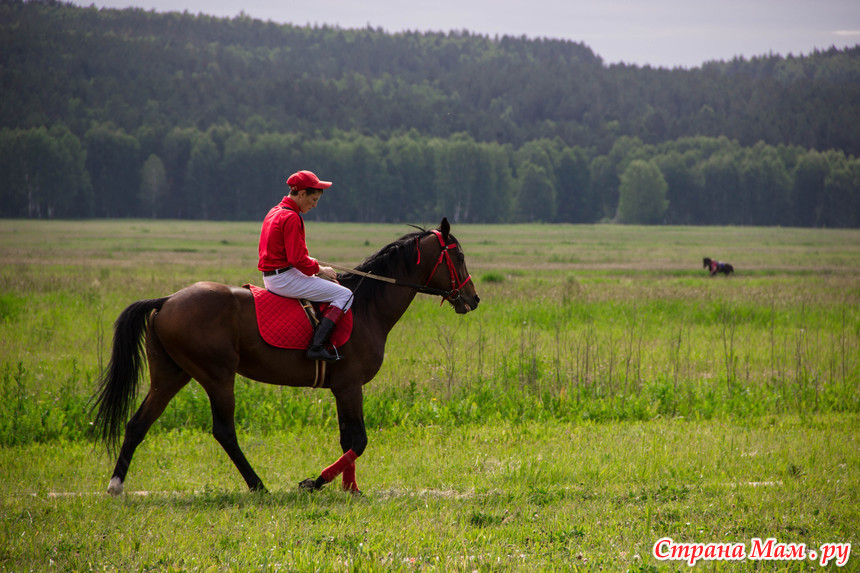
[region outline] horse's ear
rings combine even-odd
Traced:
[[[450,224],[445,216],[440,223],[439,231],[441,232],[443,239],[448,240],[450,229]]]

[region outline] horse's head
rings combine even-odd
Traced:
[[[420,241],[419,248],[423,260],[432,262],[433,266],[427,281],[426,286],[448,292],[443,297],[443,302],[447,300],[458,314],[464,314],[476,309],[480,300],[466,266],[464,253],[458,241],[450,232],[450,223],[444,217],[438,229],[434,230]]]
[[[707,268],[709,267],[711,263],[711,259],[709,257],[705,257],[704,259],[703,257],[703,268]]]

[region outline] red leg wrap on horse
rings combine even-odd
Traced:
[[[334,463],[323,470],[320,475],[324,479],[326,483],[330,482],[348,467],[354,465],[357,456],[351,449],[345,453]]]
[[[356,476],[356,468],[355,463],[346,467],[343,472],[342,476],[343,482],[343,490],[350,492],[355,492],[359,491],[356,481],[355,474]]]

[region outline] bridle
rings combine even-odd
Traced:
[[[429,284],[443,260],[446,262],[448,269],[451,282],[451,289],[447,291],[436,289],[431,290],[438,291],[432,294],[440,294],[443,298],[440,305],[446,301],[451,302],[459,300],[461,288],[471,281],[471,274],[461,281],[450,255],[450,251],[458,246],[456,243],[446,244],[440,231],[436,230],[431,230],[436,236],[442,249],[438,259],[430,274],[426,283],[421,292],[426,292],[430,289]],[[420,251],[418,263],[420,263]]]

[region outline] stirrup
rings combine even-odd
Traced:
[[[311,346],[306,352],[306,358],[313,360],[318,360],[328,362],[335,362],[343,358],[337,351],[337,350],[333,345],[334,352],[329,352],[325,345],[317,347]]]

